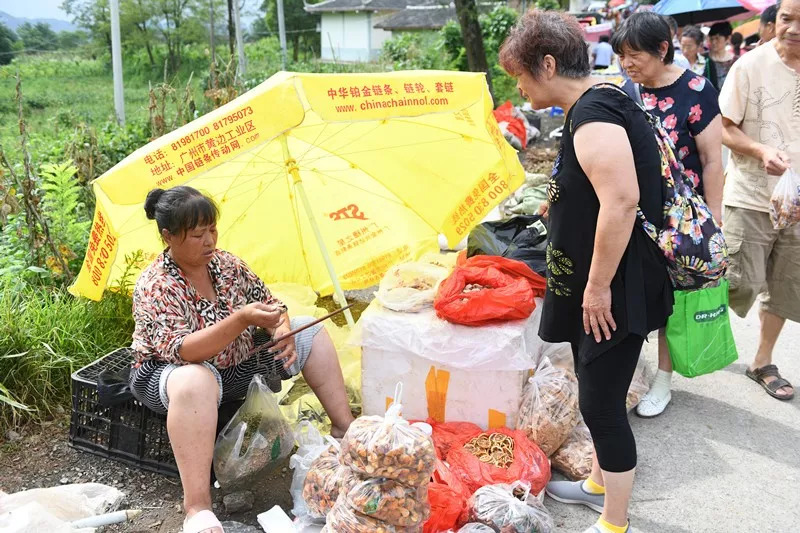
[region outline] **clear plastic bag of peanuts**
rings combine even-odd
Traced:
[[[423,529],[422,523],[416,526],[408,527],[395,526],[374,518],[359,513],[349,506],[346,501],[343,494],[340,494],[337,502],[328,514],[326,520],[326,526],[327,530],[337,533],[422,533]]]
[[[521,482],[517,482],[511,485],[502,484],[485,486],[477,490],[468,502],[468,515],[471,522],[484,524],[504,533],[552,533],[555,528],[554,523],[550,514],[541,502],[534,496],[530,494],[530,486]]]
[[[339,493],[342,480],[349,471],[347,467],[342,466],[339,462],[339,449],[338,444],[332,445],[311,464],[303,485],[302,498],[311,516],[315,518],[324,517],[328,513],[335,503]]]
[[[290,491],[293,501],[292,513],[295,517],[304,519],[308,517],[310,522],[319,517],[313,515],[306,504],[304,496],[305,484],[312,466],[320,456],[332,454],[330,448],[335,444],[336,450],[334,457],[338,467],[338,443],[330,437],[326,438],[308,421],[301,421],[295,431],[295,438],[298,444],[298,448],[295,454],[291,456],[289,466],[294,471]],[[332,497],[334,502],[338,493]]]
[[[430,508],[427,485],[420,487],[408,487],[394,480],[382,478],[363,478],[351,470],[344,477],[340,491],[349,507],[358,513],[384,522],[391,525],[403,527],[411,527],[420,525],[425,522],[430,515]]]
[[[776,185],[771,196],[770,203],[770,218],[775,229],[783,229],[794,225],[800,222],[800,176],[791,167],[782,176]]]
[[[386,478],[395,480],[404,485],[417,486],[428,484],[436,465],[436,455],[432,438],[421,430],[412,426],[402,418],[400,400],[403,386],[399,385],[395,395],[395,402],[388,409],[385,416],[367,416],[356,419],[350,426],[341,443],[341,463],[362,475],[374,478]]]
[[[561,446],[578,422],[579,414],[577,383],[565,370],[553,366],[549,360],[544,356],[525,387],[518,417],[517,428],[525,433],[529,439],[537,443],[544,453],[549,457]]]

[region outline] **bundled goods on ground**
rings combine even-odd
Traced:
[[[287,420],[282,414],[272,392],[264,382],[261,375],[255,375],[249,386],[244,403],[220,433],[214,446],[213,464],[216,477],[223,487],[229,487],[236,483],[262,475],[281,464],[282,460],[290,455],[294,447],[295,438]]]
[[[373,416],[362,417],[353,422],[342,440],[339,460],[343,468],[347,470],[340,482],[337,501],[326,517],[327,530],[339,533],[398,532],[422,532],[424,524],[430,514],[428,489],[437,460],[433,442],[430,436],[418,428],[412,426],[400,416],[400,406],[393,403],[385,417]]]
[[[302,497],[308,509],[312,516],[325,517],[337,500],[342,480],[348,474],[348,469],[340,465],[338,446],[332,445],[312,463],[304,482],[302,493]]]
[[[547,358],[543,358],[525,389],[518,419],[517,428],[525,432],[529,439],[537,443],[544,453],[550,456],[562,445],[578,422],[579,414],[577,383],[562,369],[553,366]]]
[[[530,487],[518,482],[511,485],[506,484],[490,485],[477,490],[470,499],[468,506],[468,514],[470,522],[483,524],[503,533],[551,533],[554,529],[553,521],[549,513],[541,502],[537,498],[530,494]]]
[[[593,442],[588,428],[582,419],[578,424],[570,433],[567,439],[555,453],[551,457],[552,468],[560,472],[570,479],[575,481],[587,479],[591,473],[592,465]]]

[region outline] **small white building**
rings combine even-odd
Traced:
[[[408,0],[326,0],[317,4],[307,4],[304,9],[310,13],[319,13],[321,17],[321,59],[328,61],[345,61],[352,62],[373,60],[378,58],[384,42],[391,38],[391,32],[373,26],[390,15],[405,8]]]
[[[305,4],[305,10],[310,13],[319,13],[321,17],[321,59],[328,61],[366,62],[377,59],[380,54],[384,42],[392,38],[392,29],[403,31],[425,29],[437,29],[447,21],[419,25],[417,21],[445,11],[452,17],[455,13],[449,0],[326,0],[317,4]],[[421,8],[408,17],[408,11],[415,8]],[[387,27],[383,24],[387,21],[391,22]]]

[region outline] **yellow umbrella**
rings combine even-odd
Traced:
[[[492,103],[483,74],[440,71],[411,71],[373,74],[306,74],[281,72],[230,103],[140,148],[93,183],[97,205],[86,258],[71,293],[97,300],[120,278],[126,267],[126,258],[141,250],[147,265],[163,248],[153,223],[146,219],[142,205],[149,190],[188,184],[213,197],[220,207],[219,246],[243,258],[265,282],[289,282],[307,285],[323,295],[334,293],[344,303],[342,289],[359,289],[375,285],[390,266],[438,249],[437,237],[440,232],[454,245],[497,204],[525,180],[515,151],[504,139],[492,114]]]

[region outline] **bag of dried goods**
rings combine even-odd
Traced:
[[[441,281],[449,275],[449,269],[426,263],[404,263],[392,267],[385,275],[381,281],[375,296],[379,303],[389,309],[401,312],[415,312],[432,307],[435,295]]]
[[[431,437],[418,428],[412,426],[400,416],[401,405],[393,403],[384,417],[370,416],[358,418],[350,426],[341,443],[341,463],[359,473],[368,477],[393,479],[406,486],[418,486],[427,484],[436,465],[436,454]]]
[[[280,464],[294,449],[294,435],[287,421],[282,414],[274,395],[264,382],[261,375],[256,374],[249,385],[245,402],[219,434],[215,443],[213,459],[214,472],[221,486],[228,487],[239,481],[251,480],[268,472]]]
[[[552,468],[560,472],[573,481],[583,480],[589,477],[592,467],[593,442],[588,428],[582,419],[578,424],[571,432],[569,436],[562,446],[551,456]]]
[[[394,480],[382,478],[363,478],[351,470],[344,478],[340,492],[343,496],[345,501],[353,511],[395,526],[407,527],[418,526],[430,516],[430,507],[428,501],[428,486],[416,487],[407,487]]]
[[[626,397],[626,407],[629,412],[635,408],[650,389],[650,378],[644,358],[640,358],[635,371],[633,378]]]
[[[446,458],[451,448],[463,444],[464,440],[482,432],[481,428],[475,424],[467,422],[452,422],[440,423],[430,418],[426,421],[432,428],[432,436],[436,451],[440,459]]]
[[[350,469],[339,464],[339,451],[338,446],[332,446],[317,458],[312,464],[304,483],[302,497],[311,514],[316,517],[324,517],[334,505],[340,491],[341,482]]]
[[[442,282],[434,302],[434,307],[439,317],[453,323],[471,326],[482,326],[529,318],[535,307],[534,296],[544,296],[545,279],[530,269],[526,264],[519,261],[493,256],[475,256],[456,267],[452,274]]]
[[[475,492],[468,505],[470,521],[484,524],[493,527],[497,531],[501,531],[509,533],[551,533],[554,529],[554,523],[549,513],[541,502],[537,498],[530,494],[530,487],[523,483],[518,482],[511,485],[505,484],[486,486]]]
[[[298,444],[298,448],[295,454],[291,456],[289,465],[294,471],[290,490],[293,500],[293,507],[292,512],[295,517],[303,519],[307,517],[318,518],[311,515],[304,499],[304,489],[308,475],[314,463],[321,456],[332,456],[338,468],[338,443],[330,437],[325,438],[309,421],[301,421],[295,433],[295,438]],[[319,468],[317,466],[314,475],[310,477],[319,483]],[[335,501],[337,495],[333,495],[331,500]]]
[[[535,494],[539,494],[550,479],[550,468],[548,458],[535,443],[529,440],[523,432],[502,428],[497,428],[463,439],[458,446],[452,447],[446,459],[450,466],[450,471],[463,482],[471,493],[484,486],[519,481],[528,482]]]
[[[518,416],[517,429],[524,431],[528,438],[537,443],[547,456],[551,455],[561,446],[577,423],[579,414],[577,383],[571,379],[564,370],[553,366],[547,358],[543,358],[523,391],[523,398]]]
[[[339,533],[422,533],[422,524],[410,527],[405,527],[395,526],[359,513],[352,509],[346,502],[341,494],[337,502],[328,514],[326,520],[326,526],[331,532]]]
[[[782,176],[776,185],[773,191],[770,202],[770,218],[775,229],[784,229],[800,222],[800,176],[792,169],[788,169]]]

